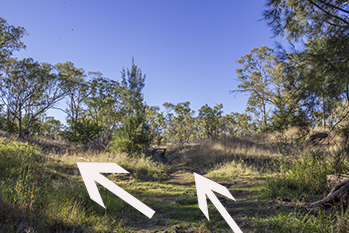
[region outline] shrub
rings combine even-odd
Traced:
[[[123,121],[123,125],[117,132],[114,140],[109,147],[109,150],[114,151],[124,152],[130,155],[139,155],[144,149],[148,147],[151,141],[151,137],[149,133],[149,127],[144,120],[142,116],[134,115],[125,117]]]
[[[4,119],[1,122],[1,129],[10,133],[18,133],[19,131],[18,125],[15,123],[14,123],[11,121]]]
[[[76,122],[75,122],[71,128],[71,130],[66,131],[64,135],[64,136],[68,141],[73,142],[79,144],[85,144],[96,139],[103,130],[102,126],[101,126],[96,122],[89,119],[82,119]]]

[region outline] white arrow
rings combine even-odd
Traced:
[[[235,201],[234,197],[231,194],[227,188],[204,177],[198,174],[194,173],[197,192],[198,201],[199,207],[204,214],[207,218],[209,221],[208,206],[207,208],[206,194],[210,200],[220,213],[231,228],[235,233],[242,233],[241,229],[240,229],[236,223],[226,210],[212,191],[213,190]]]
[[[81,162],[77,162],[77,164],[81,174],[90,197],[90,198],[96,202],[104,208],[105,208],[104,204],[100,195],[95,181],[99,183],[103,186],[135,208],[141,212],[149,218],[151,218],[155,212],[155,211],[150,208],[146,205],[134,197],[101,174],[99,173],[130,173],[115,163],[103,163]]]

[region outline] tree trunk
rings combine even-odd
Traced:
[[[30,133],[30,129],[32,122],[33,118],[31,117],[28,123],[24,133],[24,137],[27,138],[28,137]]]
[[[262,100],[262,106],[263,116],[264,126],[268,125],[267,124],[266,113],[266,108],[264,100]]]
[[[19,115],[18,119],[19,123],[19,138],[23,138],[22,139],[24,138],[22,127],[22,112],[20,108],[19,111]]]
[[[325,102],[324,95],[322,95],[322,128],[324,131],[326,126],[325,111]]]
[[[346,180],[336,185],[331,191],[328,196],[316,202],[311,203],[309,207],[311,208],[322,207],[330,207],[339,204],[345,206],[343,207],[347,207],[349,203],[349,180]]]
[[[331,111],[329,118],[329,129],[331,129],[333,125],[333,114]]]
[[[347,103],[349,106],[349,86],[347,85],[346,84],[346,88],[345,92],[347,99]]]

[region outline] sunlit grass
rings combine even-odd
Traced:
[[[17,225],[23,220],[31,229],[35,228],[39,232],[83,232],[87,230],[94,232],[110,232],[110,229],[121,229],[122,223],[135,221],[142,218],[136,210],[128,211],[122,216],[123,210],[128,204],[113,195],[106,202],[108,212],[91,200],[77,168],[76,163],[81,161],[106,162],[115,162],[129,171],[131,179],[158,180],[166,176],[163,165],[152,162],[147,157],[129,158],[125,154],[93,153],[80,153],[52,154],[48,155],[41,152],[40,149],[29,144],[1,138],[0,143],[0,175],[0,185],[1,189],[0,196],[0,206],[8,211],[1,211],[0,218],[5,221],[0,228],[15,231],[19,229]],[[104,188],[100,188],[101,193],[107,195]],[[117,216],[119,220],[113,220],[113,216]]]
[[[257,227],[256,232],[273,232],[277,233],[279,232],[302,233],[344,233],[348,232],[349,228],[349,211],[340,212],[327,214],[323,212],[319,211],[315,214],[311,214],[306,212],[294,211],[290,212],[285,210],[280,212],[275,215],[269,216],[260,216],[255,219],[258,224],[258,229]]]
[[[347,211],[329,212],[314,215],[297,208],[286,208],[282,200],[289,197],[295,206],[303,203],[305,199],[317,200],[327,194],[329,190],[326,181],[326,176],[334,172],[331,157],[325,159],[324,155],[335,155],[341,148],[339,144],[304,149],[298,156],[279,153],[275,139],[269,135],[239,138],[226,138],[200,144],[172,146],[167,150],[166,155],[173,164],[167,165],[152,161],[149,157],[141,156],[134,159],[122,153],[111,153],[79,150],[75,148],[57,153],[53,151],[42,152],[40,147],[10,139],[0,140],[0,210],[0,228],[8,232],[16,232],[18,223],[24,219],[37,232],[138,232],[143,230],[169,232],[231,232],[230,228],[209,200],[208,204],[211,222],[207,220],[198,206],[193,172],[205,174],[211,179],[217,182],[226,182],[228,188],[235,197],[240,195],[240,201],[225,201],[224,205],[235,220],[253,232],[348,232],[349,215]],[[108,178],[157,212],[151,220],[115,195],[98,185],[99,192],[107,209],[103,208],[90,199],[75,162],[104,162],[115,163],[126,169],[131,174],[105,174]],[[275,209],[274,200],[279,200],[279,209]],[[174,179],[178,175],[183,182]],[[264,185],[265,177],[268,177]]]
[[[150,180],[154,179],[157,180],[166,179],[165,167],[163,164],[151,161],[151,158],[145,156],[135,157],[130,157],[123,153],[115,153],[103,152],[99,153],[92,151],[85,152],[71,153],[66,153],[62,155],[50,154],[50,157],[58,161],[63,164],[67,165],[72,166],[77,170],[76,162],[96,162],[111,163],[115,163],[122,167],[126,170],[131,174],[132,178],[144,180]]]
[[[261,175],[258,171],[258,170],[252,167],[248,166],[243,163],[232,161],[233,162],[228,162],[217,166],[209,172],[208,171],[208,176],[217,179],[225,181],[233,181],[237,178]]]
[[[278,151],[277,147],[267,143],[266,139],[262,137],[250,137],[242,138],[233,137],[229,138],[225,138],[213,141],[209,141],[197,146],[193,146],[182,152],[182,156],[178,160],[183,163],[189,164],[195,166],[205,169],[211,169],[215,167],[222,169],[219,165],[228,166],[224,164],[233,162],[234,160],[236,164],[240,164],[246,168],[248,167],[254,171],[269,172],[279,167],[279,163],[282,156]]]

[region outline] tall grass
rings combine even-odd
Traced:
[[[183,161],[191,165],[211,169],[215,167],[221,167],[222,164],[229,163],[233,161],[237,164],[243,164],[245,168],[249,167],[255,170],[264,171],[277,169],[281,155],[278,151],[277,147],[267,143],[267,138],[261,137],[242,137],[244,138],[231,137],[223,138],[218,140],[210,141],[204,143],[196,146],[193,146],[191,150],[184,152],[181,158]]]
[[[324,144],[320,144],[309,143],[300,150],[297,148],[298,156],[286,156],[281,160],[280,167],[276,175],[270,177],[266,180],[264,189],[260,193],[261,197],[274,203],[277,198],[279,205],[283,211],[271,216],[260,216],[257,221],[261,225],[265,225],[268,232],[345,232],[349,232],[349,209],[342,209],[339,211],[325,211],[319,210],[315,213],[302,207],[308,203],[319,200],[327,195],[331,189],[327,181],[328,175],[336,173],[335,156],[341,148],[338,145],[338,139]],[[285,203],[284,201],[292,203],[292,211],[288,208],[282,208]],[[344,159],[341,163],[347,163]]]
[[[125,153],[115,153],[104,152],[98,153],[94,151],[85,151],[87,152],[73,153],[67,153],[62,155],[52,154],[51,155],[52,158],[56,158],[60,161],[65,164],[69,164],[75,166],[76,162],[94,162],[115,163],[122,167],[126,170],[131,174],[132,178],[142,180],[159,180],[168,178],[165,172],[165,165],[152,161],[151,158],[144,155],[137,157],[130,157]]]
[[[259,224],[259,228],[260,232],[273,232],[277,233],[279,232],[302,233],[347,233],[349,230],[349,211],[343,211],[335,213],[331,213],[327,214],[321,211],[317,211],[316,215],[297,211],[292,212],[284,211],[274,215],[266,217],[260,217],[256,219]]]
[[[108,208],[108,212],[92,201],[87,192],[78,170],[76,162],[86,161],[97,162],[114,162],[123,167],[130,172],[130,178],[146,180],[158,180],[166,177],[163,165],[152,162],[147,157],[129,158],[124,154],[98,153],[91,152],[87,153],[45,154],[37,147],[28,143],[24,143],[4,138],[0,140],[0,232],[14,232],[18,231],[45,232],[109,232],[113,229],[123,232],[120,221],[114,221],[121,218],[123,222],[134,221],[144,217],[136,211],[128,211],[126,215],[122,215],[128,204],[117,198],[109,198],[105,203]],[[100,192],[104,194],[102,198],[106,195],[106,189],[99,187]]]
[[[313,158],[313,157],[306,154],[298,159],[291,162],[285,163],[281,166],[280,172],[273,178],[267,179],[265,193],[267,198],[275,198],[281,196],[288,196],[297,199],[301,197],[306,197],[314,199],[317,199],[324,196],[329,192],[329,188],[327,184],[327,175],[328,175],[334,172],[329,162],[325,160]]]
[[[217,179],[225,181],[232,181],[236,179],[238,177],[243,177],[250,176],[259,175],[259,174],[258,170],[254,168],[243,163],[233,161],[231,162],[224,163],[215,167],[209,172],[208,171],[208,176]]]

